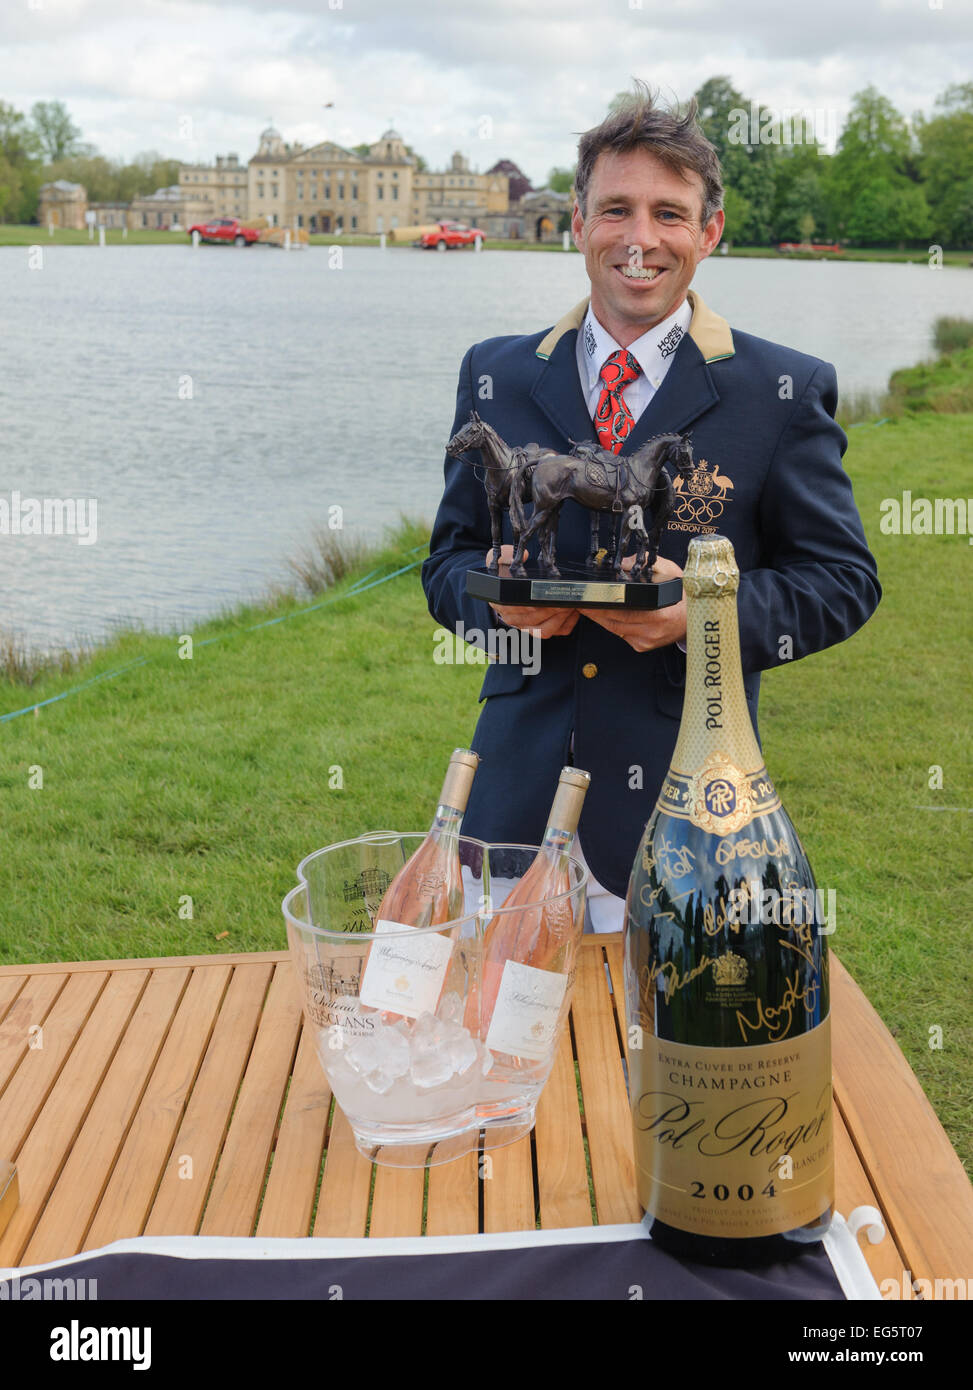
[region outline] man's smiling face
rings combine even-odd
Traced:
[[[699,261],[708,256],[719,242],[724,222],[723,212],[715,213],[706,227],[702,226],[703,181],[696,172],[671,170],[647,150],[639,148],[623,152],[605,151],[597,157],[587,190],[587,214],[583,219],[577,203],[573,211],[572,230],[577,247],[584,255],[592,289],[591,306],[598,320],[623,348],[674,312],[684,300]]]

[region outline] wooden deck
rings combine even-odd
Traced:
[[[629,1117],[622,1063],[622,957],[620,936],[585,937],[570,1023],[540,1106],[534,1135],[493,1153],[482,1171],[476,1153],[428,1171],[374,1167],[356,1152],[347,1123],[333,1101],[302,1018],[287,952],[0,967],[0,1157],[17,1161],[21,1201],[0,1239],[0,1267],[36,1265],[137,1235],[382,1236],[483,1232],[638,1221]],[[875,1280],[973,1277],[973,1188],[904,1056],[864,996],[832,954],[832,996],[837,1205],[843,1216],[865,1202],[883,1212],[889,1234],[878,1247],[860,1241]]]

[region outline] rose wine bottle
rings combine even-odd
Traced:
[[[534,859],[490,921],[484,933],[482,988],[478,1004],[480,1035],[491,1049],[510,1058],[522,1056],[538,1061],[544,1054],[545,1020],[553,1033],[566,987],[579,925],[575,919],[575,906],[567,896],[572,888],[569,859],[590,777],[586,771],[566,766],[561,772],[542,845]],[[477,1001],[469,999],[466,1024],[474,1032]],[[537,1002],[534,1010],[524,1001],[532,995]]]
[[[376,918],[412,927],[425,927],[445,922],[463,915],[464,895],[459,854],[458,835],[479,759],[477,754],[468,749],[456,749],[451,756],[434,819],[425,840],[397,873],[384,894]]]
[[[456,749],[451,757],[433,822],[425,839],[392,879],[383,896],[375,918],[375,932],[379,936],[409,928],[427,928],[457,919],[464,915],[464,893],[458,836],[479,758],[472,750]],[[450,987],[449,971],[455,972],[454,988],[465,991],[465,974],[470,967],[464,951],[455,952],[449,935],[426,934],[407,947],[400,939],[394,946],[376,939],[369,948],[360,987],[361,1003],[382,1010],[384,1022],[435,1012],[440,998]]]
[[[827,1230],[834,1202],[828,965],[822,905],[803,847],[765,768],[744,697],[736,602],[739,574],[730,542],[719,535],[691,539],[683,583],[687,599],[686,698],[672,762],[634,862],[626,902],[625,951],[629,1078],[639,1195],[653,1241],[679,1256],[712,1263],[747,1265],[773,1262],[808,1249]]]

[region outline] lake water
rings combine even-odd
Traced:
[[[127,620],[171,631],[290,578],[285,559],[299,551],[334,504],[343,506],[345,530],[375,536],[402,512],[432,519],[441,489],[443,446],[451,426],[459,363],[469,343],[494,334],[532,332],[548,325],[588,292],[583,260],[576,254],[525,252],[451,253],[345,248],[340,270],[323,247],[293,254],[179,247],[44,247],[43,269],[29,269],[27,247],[0,250],[0,289],[6,364],[0,381],[4,442],[0,473],[0,498],[97,498],[97,542],[82,546],[74,536],[0,536],[0,624],[38,648],[102,638]],[[883,389],[891,371],[930,354],[933,320],[945,313],[973,316],[973,271],[905,265],[712,258],[701,266],[694,283],[708,303],[736,327],[834,361],[842,390]]]

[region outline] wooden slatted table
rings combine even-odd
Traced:
[[[131,1236],[175,1234],[344,1237],[454,1234],[639,1221],[622,1056],[624,1020],[620,936],[585,937],[568,1031],[539,1106],[534,1134],[492,1155],[482,1174],[476,1153],[426,1172],[374,1167],[356,1152],[348,1125],[332,1098],[302,1018],[287,952],[0,967],[0,1157],[17,1160],[21,1202],[0,1240],[0,1268],[44,1263]],[[865,997],[832,954],[837,1206],[844,1215],[865,1202],[882,1211],[889,1234],[879,1246],[861,1246],[875,1279],[952,1279],[973,1277],[973,1188],[907,1062]]]

